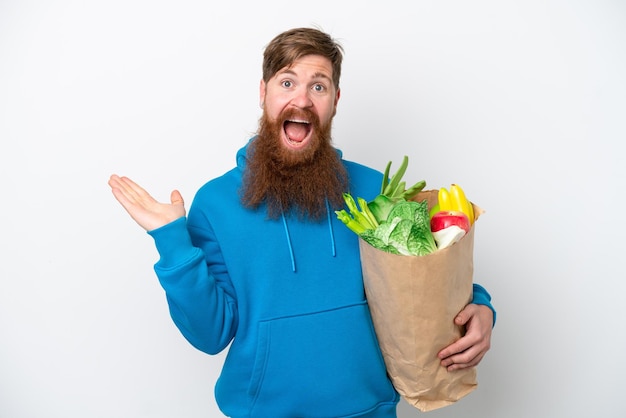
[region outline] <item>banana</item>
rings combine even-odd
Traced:
[[[457,184],[452,184],[450,188],[450,199],[452,203],[453,210],[459,210],[467,215],[471,226],[474,222],[474,216],[473,209],[472,205],[467,198],[462,188]]]
[[[439,189],[438,194],[439,210],[443,211],[452,210],[452,202],[450,194],[446,188],[443,187]]]

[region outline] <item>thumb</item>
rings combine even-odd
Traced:
[[[466,324],[469,320],[471,316],[467,309],[468,308],[464,309],[455,317],[454,322],[457,325],[461,326]]]
[[[170,199],[171,203],[174,205],[184,205],[184,201],[182,196],[180,192],[178,190],[174,190],[171,192]]]

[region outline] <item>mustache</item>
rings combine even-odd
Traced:
[[[302,108],[296,108],[294,107],[283,110],[279,115],[278,120],[282,121],[283,127],[285,122],[293,120],[300,121],[305,121],[311,125],[315,128],[320,128],[320,121],[318,115],[310,109]]]

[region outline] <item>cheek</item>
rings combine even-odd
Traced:
[[[273,121],[276,121],[280,113],[279,108],[272,104],[265,103],[264,109],[263,109],[266,116],[268,118]]]
[[[276,120],[284,108],[286,102],[279,97],[267,95],[264,105],[264,110],[267,116],[272,120]]]
[[[331,104],[330,106],[326,107],[324,111],[323,112],[319,114],[321,124],[325,124],[331,121],[334,116],[336,111],[336,107],[335,106]]]

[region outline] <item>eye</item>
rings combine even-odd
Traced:
[[[326,87],[324,85],[320,84],[317,84],[313,85],[313,90],[316,92],[320,93],[325,91],[326,89]]]
[[[293,84],[290,80],[284,80],[281,84],[281,85],[286,88],[290,88],[294,85]]]

